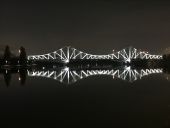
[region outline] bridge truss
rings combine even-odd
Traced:
[[[70,61],[70,60],[74,60],[78,59],[82,60],[87,59],[87,60],[92,59],[90,60],[99,59],[105,59],[116,60],[126,62],[131,62],[132,59],[138,59],[136,58],[145,59],[162,59],[162,55],[152,55],[147,52],[142,51],[135,49],[137,48],[129,47],[116,52],[114,50],[112,54],[104,55],[96,55],[90,54],[83,52],[71,47],[65,47],[56,51],[49,53],[41,55],[32,55],[28,56],[28,60],[56,60],[60,62],[67,63],[71,62]]]

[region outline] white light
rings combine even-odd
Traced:
[[[131,66],[127,66],[129,67],[125,67],[125,70],[131,70]]]
[[[69,63],[69,59],[67,59],[63,62],[68,63]]]
[[[69,71],[69,67],[65,67],[64,70],[65,71]]]
[[[128,58],[126,61],[130,63],[131,62],[131,58]]]

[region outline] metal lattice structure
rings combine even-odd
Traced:
[[[49,78],[60,81],[62,83],[68,83],[66,84],[74,83],[78,80],[88,77],[98,75],[108,75],[113,77],[113,79],[115,78],[119,78],[123,80],[128,80],[126,81],[132,82],[142,78],[142,77],[147,76],[151,74],[160,73],[164,72],[163,71],[162,69],[143,69],[139,70],[131,69],[131,67],[125,67],[122,71],[121,69],[111,70],[77,70],[70,70],[69,66],[64,68],[58,71],[43,70],[35,71],[28,71],[28,76],[37,77],[42,77]]]
[[[152,55],[147,52],[142,51],[135,49],[137,48],[129,47],[116,52],[114,50],[112,54],[104,55],[96,55],[90,54],[83,52],[71,47],[65,47],[56,51],[49,53],[41,55],[32,55],[28,56],[28,60],[48,60],[46,61],[52,60],[56,60],[65,63],[69,63],[71,59],[72,60],[81,59],[81,60],[85,59],[89,60],[90,59],[106,59],[117,60],[126,62],[130,62],[133,59],[138,59],[136,58],[145,59],[162,59],[162,55]]]

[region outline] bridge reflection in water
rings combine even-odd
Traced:
[[[35,77],[39,77],[50,78],[61,82],[62,83],[70,84],[87,77],[99,75],[106,75],[111,76],[114,78],[112,79],[117,78],[131,82],[133,82],[137,80],[142,78],[142,77],[150,75],[150,74],[163,73],[163,69],[131,69],[130,65],[129,67],[126,66],[118,69],[79,69],[79,70],[68,68],[70,67],[64,67],[60,69],[55,70],[45,69],[39,70],[35,70],[29,71],[28,69],[28,76]]]
[[[141,79],[145,76],[147,76],[153,74],[160,74],[164,73],[164,72],[163,68],[158,68],[160,67],[154,68],[136,68],[129,66],[114,67],[104,66],[86,67],[76,67],[72,66],[68,67],[68,66],[59,67],[53,66],[49,67],[35,66],[36,67],[20,68],[15,67],[11,68],[1,68],[0,70],[0,74],[4,76],[4,80],[7,86],[9,87],[12,76],[12,74],[17,74],[18,76],[18,81],[19,79],[21,85],[24,85],[26,81],[27,76],[30,77],[36,77],[49,78],[60,82],[66,84],[71,84],[77,82],[77,81],[87,77],[101,75],[99,76],[105,75],[113,77],[114,80],[116,78],[121,79],[129,82],[133,82],[137,80]]]

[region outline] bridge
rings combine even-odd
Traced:
[[[47,61],[51,60],[55,60],[59,62],[65,63],[69,63],[71,59],[72,60],[99,60],[105,60],[103,59],[112,60],[121,61],[126,63],[128,62],[130,63],[132,59],[138,59],[136,58],[143,59],[161,59],[163,58],[162,55],[156,55],[148,54],[150,53],[143,51],[135,49],[137,48],[130,47],[123,49],[119,51],[113,51],[113,53],[105,55],[99,55],[89,54],[85,52],[80,51],[72,47],[68,46],[69,47],[60,48],[60,49],[50,53],[39,55],[30,55],[26,58],[29,60],[33,60],[37,61],[42,60]]]
[[[28,69],[28,76],[33,77],[39,77],[50,78],[59,81],[59,82],[69,84],[74,83],[79,80],[85,78],[92,76],[101,75],[106,75],[111,76],[114,78],[112,79],[117,78],[131,82],[133,82],[137,80],[143,78],[141,77],[147,76],[151,74],[159,73],[163,73],[163,69],[141,69],[139,70],[135,69],[131,69],[130,65],[129,67],[127,67],[125,65],[124,69],[100,69],[78,70],[73,69],[73,70],[68,67],[65,67],[59,70],[57,70],[51,69],[53,70],[46,69],[48,70],[44,69],[35,70],[29,71]]]

